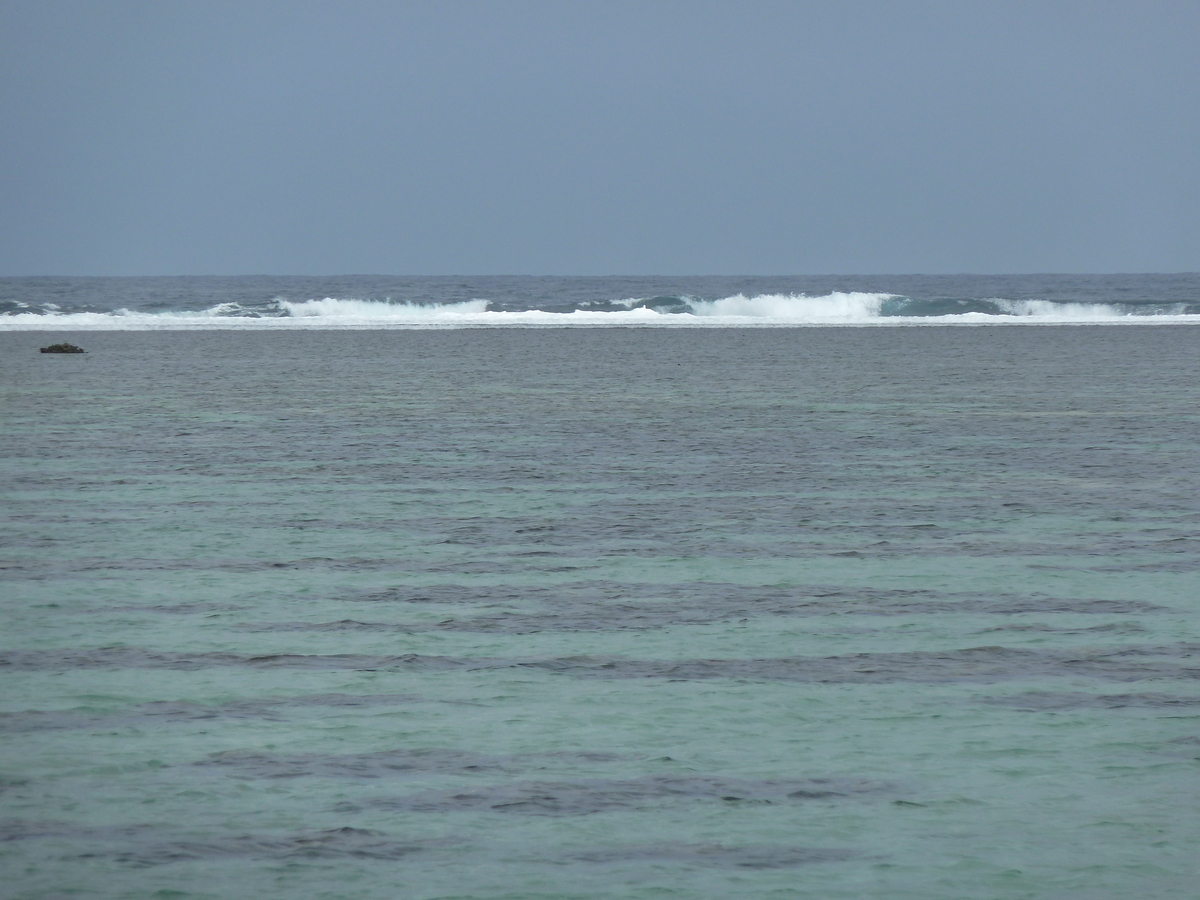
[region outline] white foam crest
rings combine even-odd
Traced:
[[[351,317],[365,319],[397,320],[421,322],[434,318],[473,316],[487,312],[487,300],[474,300],[450,304],[416,304],[327,297],[323,299],[314,299],[298,302],[280,300],[278,305],[292,317]]]
[[[205,310],[144,313],[121,309],[106,313],[18,313],[0,316],[0,331],[187,330],[344,330],[491,327],[717,327],[1032,325],[1105,324],[1200,324],[1200,315],[1131,315],[1105,304],[1064,304],[1047,301],[994,301],[1004,313],[996,316],[978,312],[937,316],[883,316],[882,307],[895,294],[844,292],[817,296],[778,294],[747,296],[742,294],[711,301],[687,300],[691,312],[665,312],[643,306],[614,310],[580,309],[570,312],[488,310],[485,299],[448,304],[419,304],[335,298],[300,301],[275,300],[275,309],[284,314],[259,316],[236,303],[224,303]],[[647,301],[612,301],[623,305]]]
[[[623,299],[584,301],[580,303],[580,307],[586,309],[597,307],[620,307],[624,309],[630,309],[645,303],[648,298],[625,298]]]
[[[997,299],[992,301],[1008,315],[1018,316],[1066,318],[1074,320],[1092,320],[1118,317],[1127,318],[1130,313],[1123,312],[1116,306],[1094,303],[1059,303],[1043,300],[1011,300]]]
[[[800,294],[773,294],[748,297],[741,294],[713,301],[693,301],[689,304],[698,316],[711,316],[768,319],[783,323],[816,323],[832,321],[851,321],[862,322],[879,318],[883,303],[894,295],[881,293],[837,292],[817,297]]]

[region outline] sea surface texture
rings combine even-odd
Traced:
[[[1200,330],[1190,324],[1047,327],[487,328],[12,329],[0,332],[0,479],[0,896],[16,898],[323,898],[383,900],[842,898],[846,900],[1175,900],[1196,895],[1200,865]],[[39,354],[59,339],[83,346],[85,354]]]

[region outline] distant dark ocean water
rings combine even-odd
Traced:
[[[691,325],[900,324],[917,319],[924,324],[1042,323],[1063,322],[1200,320],[1200,274],[1133,275],[678,277],[286,277],[0,278],[0,328],[210,328],[265,327],[343,328],[580,325]]]
[[[5,280],[8,299],[29,305],[0,328],[0,895],[17,898],[479,898],[683,898],[1176,900],[1196,893],[1200,839],[1200,334],[1194,313],[1063,314],[1063,306],[1180,309],[1195,301],[1196,276],[934,280],[937,289],[865,280],[486,279],[397,281],[270,279]],[[599,322],[803,325],[795,316],[619,311],[613,298],[685,296],[802,308],[807,298],[860,297],[878,287],[919,303],[963,299],[1059,304],[1056,315],[969,313],[920,323],[1065,322],[1069,327],[488,328],[486,324],[576,323],[585,303],[614,304]],[[534,314],[452,311],[475,294]],[[193,314],[231,302],[272,315]],[[82,344],[85,355],[39,354],[57,339]],[[898,321],[850,314],[822,325]]]

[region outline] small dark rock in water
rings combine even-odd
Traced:
[[[82,349],[83,348],[64,342],[40,348],[40,352],[45,353],[82,353],[87,352]]]

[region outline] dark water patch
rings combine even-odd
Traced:
[[[1012,597],[980,602],[974,609],[969,606],[961,611],[1001,614],[1047,613],[1069,613],[1095,615],[1164,612],[1168,607],[1144,601],[1041,598],[1020,598]],[[930,612],[950,612],[958,610],[958,604],[946,604],[939,607],[929,607]]]
[[[285,560],[234,559],[195,557],[165,558],[150,558],[78,557],[52,560],[46,562],[22,560],[0,565],[0,570],[27,572],[34,578],[74,576],[103,577],[103,573],[148,572],[219,572],[248,574],[286,570],[308,571],[319,570],[335,572],[346,571],[354,572],[396,569],[398,564],[394,558],[326,557],[314,557]]]
[[[200,767],[213,767],[250,778],[288,778],[305,776],[372,779],[419,773],[461,774],[468,775],[492,772],[516,772],[565,763],[594,765],[628,758],[615,753],[580,751],[567,751],[499,756],[445,748],[402,749],[353,754],[270,754],[257,751],[221,751],[193,764]]]
[[[1076,692],[1027,692],[1019,695],[981,698],[981,702],[991,705],[1003,706],[1032,711],[1083,709],[1110,709],[1137,708],[1186,711],[1200,707],[1200,697],[1184,697],[1160,693],[1131,693],[1111,695],[1099,695]]]
[[[471,633],[526,634],[541,632],[612,631],[640,631],[692,625],[708,625],[723,621],[761,617],[886,616],[890,617],[950,614],[1020,615],[1031,613],[1075,613],[1089,615],[1115,615],[1161,611],[1166,608],[1136,601],[1033,599],[970,599],[947,601],[899,599],[887,604],[870,601],[773,600],[748,596],[737,602],[687,607],[673,606],[669,602],[655,603],[616,602],[588,604],[563,603],[566,609],[535,613],[510,612],[452,617],[429,623],[369,623],[352,620],[330,623],[260,623],[244,626],[246,630],[310,631],[365,630],[406,633],[446,631]],[[1107,625],[1089,629],[1062,629],[1066,631],[1119,630],[1132,634],[1142,628],[1135,625]]]
[[[159,825],[120,826],[92,828],[59,823],[32,823],[11,821],[0,824],[0,841],[56,839],[82,843],[84,847],[61,851],[62,858],[108,858],[125,865],[143,867],[182,862],[235,857],[285,861],[353,859],[399,860],[418,852],[453,846],[446,840],[398,840],[380,832],[348,827],[281,835],[246,834],[222,836],[207,836],[166,833]]]
[[[551,518],[505,514],[474,516],[427,515],[414,520],[357,522],[325,520],[325,527],[374,530],[412,527],[439,545],[505,557],[557,554],[563,557],[692,555],[745,556],[747,531],[766,540],[756,542],[754,556],[812,557],[827,554],[895,555],[917,551],[934,555],[1118,555],[1122,551],[1182,553],[1191,535],[1181,520],[1164,530],[1131,527],[1146,520],[1135,512],[1128,528],[1116,530],[1105,527],[1061,531],[1034,543],[1012,528],[1014,515],[1034,513],[1028,506],[996,504],[995,498],[943,496],[934,504],[910,501],[890,493],[885,502],[871,492],[845,491],[845,480],[829,480],[829,467],[815,464],[804,472],[804,484],[840,490],[836,510],[812,495],[761,477],[762,471],[779,471],[777,458],[755,471],[727,472],[725,484],[703,483],[685,499],[661,493],[653,498],[608,486],[590,486],[597,493],[587,505],[588,515]],[[852,438],[836,430],[821,436],[805,435],[809,451],[821,457],[849,444],[859,454],[882,454],[881,461],[894,459],[892,441],[865,433]],[[1141,461],[1128,453],[1112,453],[1112,448],[1092,447],[1080,453],[1071,471],[1106,468],[1113,462],[1132,469]],[[979,444],[954,433],[936,451],[938,458],[969,468],[978,458]],[[920,466],[894,467],[888,482],[924,480]],[[509,474],[529,461],[515,455],[488,452],[488,461],[496,466],[504,457]],[[566,475],[551,453],[540,458],[557,475]],[[771,444],[762,450],[784,452],[794,461],[794,449]],[[751,529],[738,504],[756,509]],[[1091,461],[1103,453],[1103,468]],[[975,420],[971,431],[986,424]]]
[[[412,703],[439,702],[463,705],[477,705],[466,701],[448,700],[431,701],[418,695],[403,693],[358,694],[333,693],[307,695],[276,701],[279,706],[290,707],[302,707],[319,706],[337,709],[356,709],[383,706],[394,706]]]
[[[357,778],[370,779],[416,773],[442,773],[465,774],[503,770],[512,767],[511,762],[498,757],[458,750],[457,749],[394,750],[357,754],[306,754],[276,755],[250,751],[226,751],[213,754],[194,765],[205,767],[218,767],[248,778],[291,778],[307,776]]]
[[[1152,678],[1200,679],[1199,645],[1183,643],[1159,647],[1129,646],[1116,649],[1040,650],[987,646],[954,650],[856,654],[843,656],[746,659],[703,659],[645,660],[620,657],[579,656],[544,659],[451,657],[410,654],[390,656],[351,654],[323,655],[280,654],[251,656],[228,653],[165,653],[126,647],[74,650],[9,651],[0,656],[0,665],[19,669],[60,670],[87,668],[161,668],[185,670],[213,667],[287,668],[337,670],[401,670],[427,673],[510,669],[531,670],[582,677],[699,680],[722,678],[823,683],[983,683],[1030,677],[1080,676],[1119,681],[1133,681]]]
[[[52,822],[17,820],[10,820],[0,821],[0,841],[11,841],[45,837],[57,837],[77,834],[84,830],[62,823]]]
[[[90,611],[94,612],[106,613],[111,612],[155,612],[182,615],[245,610],[247,606],[224,603],[202,602],[193,603],[165,604],[134,605],[110,607],[97,607]]]
[[[1196,761],[1200,761],[1200,735],[1190,735],[1169,740],[1152,749],[1156,754],[1170,758]]]
[[[843,615],[880,616],[942,615],[948,613],[1004,615],[1070,613],[1093,615],[1143,614],[1163,611],[1168,608],[1141,600],[1066,599],[1039,595],[985,594],[940,594],[934,591],[853,589],[822,585],[795,587],[750,587],[723,583],[631,584],[600,582],[558,586],[512,586],[477,587],[443,584],[415,589],[398,588],[345,598],[365,602],[472,605],[481,611],[468,615],[455,615],[436,622],[372,623],[349,619],[333,623],[257,623],[245,627],[284,630],[329,630],[352,629],[411,632],[436,631],[514,634],[583,631],[639,631],[686,625],[700,625],[759,616],[804,617]]]
[[[1030,623],[1008,624],[980,630],[975,634],[984,634],[998,632],[1023,633],[1090,634],[1132,634],[1147,633],[1147,629],[1139,623],[1134,621],[1127,621],[1087,627],[1052,626],[1044,623]]]
[[[1127,554],[1186,553],[1189,533],[1184,522],[1175,522],[1165,538],[1157,531],[1132,528],[1113,530],[1106,527],[1062,530],[1035,543],[1011,528],[1016,507],[997,507],[994,502],[942,496],[937,505],[907,503],[890,493],[885,504],[876,496],[841,491],[837,509],[794,491],[760,483],[739,485],[747,491],[723,490],[730,485],[703,484],[699,495],[646,498],[631,493],[604,490],[587,505],[587,515],[552,520],[510,515],[475,517],[428,516],[404,522],[441,546],[488,555],[492,560],[472,559],[474,565],[498,565],[516,556],[527,561],[540,555],[582,560],[597,557],[651,557],[673,555],[733,558],[747,556],[747,536],[756,536],[754,557],[892,556],[916,553],[935,556],[1099,556],[1115,559]],[[967,468],[976,457],[977,444],[939,448],[938,454]],[[858,452],[888,452],[883,445],[868,451],[874,439],[863,434],[851,442]],[[396,527],[380,521],[365,525],[330,521],[326,527],[385,529]],[[836,490],[844,485],[821,480],[818,472],[808,472],[804,483]],[[920,479],[918,466],[891,473],[891,481]],[[751,525],[737,505],[745,504],[757,510]],[[746,473],[726,473],[733,484],[751,477]],[[1097,467],[1081,460],[1075,470]],[[1128,458],[1121,465],[1137,466],[1138,460]],[[835,440],[843,444],[847,437],[840,433]]]
[[[185,722],[209,720],[221,717],[251,718],[269,721],[280,719],[272,704],[248,702],[235,706],[215,707],[184,702],[163,701],[108,713],[86,710],[41,711],[31,710],[0,714],[0,732],[8,734],[77,729],[135,727],[147,725],[150,721]]]
[[[691,866],[735,867],[759,869],[789,868],[823,862],[842,861],[860,856],[859,852],[842,849],[786,847],[766,845],[750,845],[734,846],[715,844],[651,843],[598,849],[574,855],[573,859],[584,862],[604,863],[651,862],[681,863]]]
[[[828,683],[985,683],[1032,677],[1082,676],[1115,681],[1134,681],[1153,678],[1200,679],[1200,660],[1195,660],[1195,645],[1182,644],[1168,647],[1081,651],[1017,649],[995,646],[946,651],[915,651],[892,653],[869,653],[832,657],[802,657],[759,659],[731,659],[637,660],[581,657],[520,663],[524,666],[579,676],[614,678],[660,678],[679,680],[731,679]]]
[[[881,793],[894,789],[884,783],[848,778],[819,778],[776,781],[696,776],[676,776],[660,775],[626,780],[530,781],[498,785],[466,791],[460,790],[425,791],[399,798],[382,798],[369,801],[370,806],[416,812],[490,811],[499,813],[540,816],[561,816],[582,815],[620,809],[659,807],[664,803],[701,800],[730,804],[782,804],[809,801],[834,801]],[[346,812],[358,810],[356,804],[343,804],[336,809]]]
[[[1088,571],[1107,573],[1131,573],[1142,572],[1165,573],[1188,573],[1200,571],[1200,560],[1189,556],[1187,559],[1158,562],[1130,563],[1129,564],[1111,563],[1100,566],[1089,567]]]
[[[417,630],[429,630],[398,624],[375,622],[364,622],[356,620],[345,619],[331,622],[310,623],[304,622],[267,622],[245,623],[233,626],[231,630],[256,633],[261,632],[325,632],[358,631],[413,633]]]
[[[1200,753],[1200,735],[1194,735],[1192,736],[1185,736],[1168,741],[1167,744],[1175,747],[1194,748]]]
[[[471,667],[475,661],[449,657],[421,656],[414,654],[391,656],[354,654],[316,655],[288,654],[271,654],[255,656],[221,652],[193,653],[163,652],[131,647],[105,647],[96,649],[16,651],[0,652],[0,667],[35,670],[61,670],[103,668],[138,668],[188,670],[217,667],[285,668],[351,670],[371,670],[387,668],[407,668],[431,671]],[[480,667],[496,667],[481,660]]]
[[[453,704],[472,705],[464,701],[431,701],[412,694],[381,694],[371,695],[323,694],[284,699],[248,699],[219,704],[205,704],[189,701],[154,701],[107,712],[86,708],[47,711],[31,710],[0,714],[0,733],[16,733],[72,729],[134,727],[155,723],[191,722],[215,719],[281,721],[289,718],[284,710],[300,708],[323,707],[334,709],[358,709],[376,706],[398,706],[427,702],[444,702]]]

